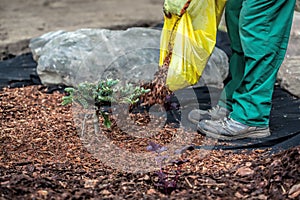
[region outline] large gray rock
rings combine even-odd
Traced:
[[[300,12],[300,0],[296,0],[295,9],[297,12]]]
[[[91,82],[110,77],[126,81],[129,80],[133,82],[140,81],[149,81],[153,79],[155,73],[158,69],[160,37],[162,31],[148,28],[131,28],[126,30],[88,29],[82,29],[72,32],[59,31],[48,33],[37,38],[32,39],[29,46],[38,65],[37,70],[39,76],[43,84],[48,85],[63,85],[74,86],[82,82],[87,81]],[[223,87],[223,81],[226,77],[228,73],[228,60],[226,54],[221,50],[216,48],[208,63],[201,79],[196,86],[206,84],[210,86]]]
[[[288,91],[295,96],[300,97],[300,56],[293,56],[285,60],[278,73],[278,81],[280,82],[280,86],[284,89]]]
[[[295,96],[300,97],[300,44],[300,13],[295,12],[293,24],[289,43],[286,56],[279,70],[277,77],[277,79],[281,87],[289,92]]]
[[[197,84],[193,85],[193,87],[200,87],[204,85],[209,86],[220,88],[223,88],[224,84],[223,83],[226,78],[227,78],[229,71],[229,66],[228,57],[226,53],[222,50],[216,47],[212,53],[205,68],[201,77]]]

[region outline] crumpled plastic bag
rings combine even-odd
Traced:
[[[160,55],[159,66],[167,65],[169,67],[166,82],[167,87],[172,91],[175,91],[197,83],[216,44],[216,39],[217,29],[225,6],[226,0],[192,0],[186,12],[180,17],[176,15],[173,15],[169,18],[165,16],[164,20],[164,24],[161,36],[160,47]]]

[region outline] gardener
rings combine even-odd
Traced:
[[[197,130],[207,136],[224,140],[232,140],[246,138],[262,138],[270,135],[269,122],[272,96],[276,79],[276,75],[285,56],[289,38],[295,4],[295,0],[228,0],[225,9],[225,16],[228,33],[231,43],[232,54],[229,64],[229,69],[232,78],[225,86],[221,94],[218,105],[207,111],[199,110],[194,110],[190,112],[188,117],[190,121],[197,123]],[[165,0],[165,8],[166,12],[173,12],[168,10],[168,0]]]

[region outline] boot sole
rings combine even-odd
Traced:
[[[197,126],[197,130],[201,133],[204,134],[209,137],[216,138],[214,139],[226,140],[228,141],[241,139],[250,138],[255,139],[260,138],[264,138],[270,136],[271,134],[269,130],[270,129],[264,130],[256,130],[250,131],[246,133],[233,136],[226,136],[218,134],[213,133],[202,129],[198,127]]]

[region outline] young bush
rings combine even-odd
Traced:
[[[139,98],[144,94],[150,92],[150,89],[144,89],[143,87],[135,86],[132,84],[128,83],[123,86],[118,86],[119,80],[107,79],[108,80],[100,81],[97,83],[90,83],[86,82],[79,84],[77,88],[68,87],[64,91],[68,94],[62,98],[62,105],[66,105],[70,104],[74,102],[77,103],[86,109],[92,106],[94,107],[97,117],[102,116],[104,120],[104,124],[107,128],[111,128],[111,122],[109,119],[109,113],[105,107],[105,106],[109,106],[113,103],[117,103],[121,104],[124,103],[132,105],[137,103],[140,99]]]

